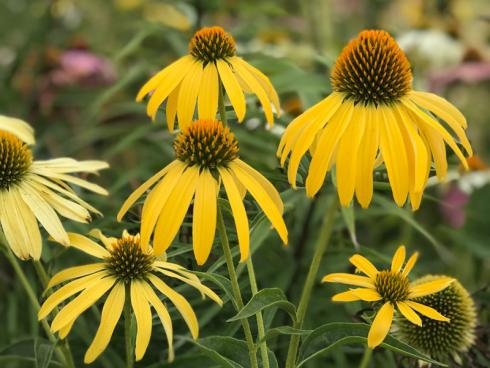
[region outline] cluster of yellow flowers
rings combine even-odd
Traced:
[[[260,102],[269,125],[273,125],[273,114],[280,115],[279,98],[268,77],[237,55],[233,37],[218,26],[199,30],[189,43],[189,53],[154,75],[137,94],[138,102],[148,95],[147,114],[155,121],[160,106],[166,101],[166,119],[169,131],[173,131],[176,119],[180,130],[174,141],[175,159],[134,191],[122,206],[117,216],[118,222],[141,196],[145,195],[141,218],[140,234],[132,235],[125,232],[118,238],[108,237],[95,228],[87,236],[65,232],[59,216],[80,222],[89,222],[91,213],[99,213],[75,193],[70,184],[104,195],[105,189],[71,174],[80,172],[95,173],[109,166],[101,161],[78,161],[68,158],[34,161],[29,146],[34,143],[33,129],[18,119],[0,117],[0,222],[7,243],[18,258],[39,260],[41,253],[40,223],[55,242],[75,248],[96,258],[97,262],[65,269],[54,275],[47,286],[48,296],[39,311],[40,321],[55,312],[50,329],[64,339],[80,315],[107,293],[98,330],[85,356],[85,363],[93,362],[106,348],[126,305],[130,305],[137,324],[135,360],[142,358],[151,339],[153,307],[161,322],[168,340],[170,361],[174,357],[172,321],[166,306],[155,291],[169,299],[184,318],[193,337],[197,338],[199,330],[197,318],[188,301],[164,282],[163,276],[183,281],[221,305],[221,298],[201,283],[198,277],[178,264],[168,262],[165,253],[176,237],[192,202],[192,239],[195,258],[199,265],[204,264],[210,255],[216,232],[221,184],[231,207],[242,262],[248,259],[250,251],[249,221],[243,200],[248,191],[258,204],[284,244],[288,244],[288,231],[283,218],[284,206],[279,192],[263,175],[239,158],[239,144],[227,123],[224,100],[227,95],[240,123],[246,115],[245,93],[254,93]],[[465,134],[466,120],[452,104],[434,94],[412,90],[412,77],[409,62],[392,37],[384,31],[370,30],[362,32],[344,48],[333,68],[331,78],[333,93],[293,120],[286,128],[276,152],[282,167],[287,166],[287,176],[291,186],[296,187],[300,160],[309,152],[311,161],[305,182],[306,194],[313,198],[322,187],[328,172],[334,169],[339,200],[343,206],[350,206],[354,195],[362,207],[368,207],[373,197],[373,170],[385,164],[395,203],[404,207],[408,197],[414,210],[418,208],[433,164],[438,178],[443,179],[447,172],[446,143],[465,166],[466,159],[455,139],[437,118],[443,119],[469,156],[473,153]],[[366,301],[380,303],[368,336],[368,344],[372,349],[382,343],[389,331],[396,309],[408,322],[422,326],[421,315],[437,321],[450,321],[435,309],[414,300],[443,290],[455,281],[449,277],[439,277],[415,286],[409,282],[408,275],[418,256],[412,255],[405,265],[405,246],[395,252],[390,270],[380,271],[364,257],[355,254],[349,261],[366,276],[337,273],[325,276],[323,281],[349,284],[357,287],[333,296],[334,301]]]

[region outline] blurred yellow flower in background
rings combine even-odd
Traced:
[[[347,207],[355,194],[362,207],[369,207],[373,193],[373,169],[384,162],[395,201],[398,206],[403,206],[409,196],[413,210],[419,207],[433,161],[438,179],[444,179],[447,172],[446,143],[466,167],[466,160],[457,143],[443,124],[436,119],[440,118],[453,131],[468,154],[472,156],[472,149],[464,131],[467,126],[464,116],[448,101],[431,93],[412,91],[412,76],[409,62],[397,43],[386,31],[370,30],[362,32],[343,49],[332,71],[331,80],[334,92],[291,122],[284,133],[277,151],[282,167],[289,156],[288,180],[295,188],[297,173],[301,159],[309,149],[312,157],[305,185],[308,196],[314,196],[320,189],[329,170],[335,165],[338,194],[342,205]]]
[[[167,262],[165,257],[155,257],[151,246],[141,247],[140,234],[133,236],[124,231],[121,238],[106,237],[98,230],[92,230],[91,235],[99,239],[105,246],[102,246],[87,237],[74,233],[69,233],[69,245],[99,259],[96,263],[68,268],[55,274],[49,282],[47,290],[69,281],[49,296],[43,304],[38,314],[39,320],[46,318],[56,307],[78,293],[80,293],[61,308],[51,323],[51,330],[58,333],[60,338],[66,338],[77,318],[107,293],[109,293],[102,309],[100,325],[94,338],[85,355],[84,362],[88,364],[94,361],[107,347],[122,313],[126,300],[129,301],[136,318],[137,330],[136,334],[135,355],[136,360],[142,359],[149,344],[153,325],[151,306],[155,310],[165,331],[168,343],[168,360],[174,359],[172,320],[165,304],[155,292],[154,288],[170,300],[182,316],[195,340],[199,335],[199,327],[197,318],[189,302],[159,277],[160,275],[179,280],[197,289],[203,295],[207,296],[220,305],[222,301],[213,291],[201,283],[196,276],[178,264]]]
[[[177,159],[156,174],[132,193],[122,206],[117,216],[119,222],[127,211],[145,191],[154,186],[146,198],[143,206],[141,222],[142,249],[147,247],[153,230],[155,230],[153,241],[155,255],[161,255],[170,246],[182,223],[194,197],[192,229],[194,254],[197,262],[200,266],[205,263],[209,256],[215,235],[217,212],[217,202],[221,182],[223,183],[231,208],[235,222],[242,261],[249,256],[249,224],[243,200],[247,191],[253,196],[286,245],[288,240],[288,232],[282,216],[284,208],[279,194],[272,184],[257,171],[238,158],[238,143],[233,134],[217,120],[197,120],[178,135],[174,142],[174,148]]]
[[[197,102],[198,118],[203,119],[216,119],[221,84],[225,90],[240,122],[245,118],[246,104],[244,92],[248,92],[256,94],[263,107],[268,124],[273,125],[273,112],[271,103],[275,106],[276,113],[280,114],[280,109],[278,96],[267,76],[241,58],[237,56],[235,42],[232,36],[220,27],[208,27],[196,32],[189,44],[189,54],[179,59],[153,76],[140,90],[136,99],[140,101],[147,95],[151,94],[147,107],[147,113],[154,121],[159,107],[166,99],[166,117],[169,130],[173,132],[176,116],[181,130],[187,127],[193,120]]]
[[[439,313],[435,309],[414,301],[414,299],[438,292],[451,285],[454,279],[444,276],[434,278],[427,282],[412,285],[408,278],[408,274],[414,266],[419,253],[414,253],[408,260],[404,267],[406,251],[404,246],[400,246],[395,253],[392,260],[391,269],[379,271],[369,260],[357,254],[348,259],[356,268],[367,276],[363,276],[344,273],[334,273],[325,276],[322,281],[353,285],[359,287],[332,296],[332,301],[348,302],[361,300],[371,302],[378,302],[383,303],[372,323],[368,336],[368,347],[373,348],[382,343],[389,331],[394,317],[395,308],[411,323],[421,326],[423,322],[417,312],[428,318],[449,323],[449,319]]]
[[[80,172],[95,173],[108,167],[107,163],[100,161],[79,161],[69,158],[61,158],[42,161],[33,161],[32,152],[25,142],[34,143],[33,130],[28,124],[16,119],[0,117],[0,223],[8,244],[16,256],[25,260],[31,258],[39,260],[42,250],[42,239],[38,225],[38,221],[56,241],[68,245],[68,237],[60,220],[59,215],[78,222],[88,222],[91,218],[89,211],[100,214],[96,209],[80,198],[68,184],[72,184],[102,195],[108,195],[106,189],[70,174]]]

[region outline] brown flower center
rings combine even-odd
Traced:
[[[235,41],[231,35],[223,30],[221,27],[206,27],[195,33],[189,44],[189,51],[191,55],[200,60],[205,64],[212,62],[214,62],[219,59],[225,59],[235,55],[236,51]]]
[[[379,272],[376,277],[375,284],[376,289],[382,297],[384,302],[390,302],[395,303],[398,301],[402,301],[407,300],[409,293],[410,286],[408,278],[404,276],[399,272],[394,272],[389,270],[385,270]]]
[[[0,190],[8,190],[13,185],[19,183],[24,175],[32,164],[32,154],[27,145],[14,135],[4,131],[0,131]]]
[[[331,82],[335,91],[343,93],[347,98],[353,100],[355,104],[362,103],[366,105],[387,105],[395,102],[405,95],[411,90],[412,76],[409,61],[394,39],[387,32],[380,30],[367,30],[360,33],[356,39],[350,41],[341,53],[336,62],[331,75]]]

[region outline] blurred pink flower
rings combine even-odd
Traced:
[[[464,226],[466,216],[465,212],[465,208],[470,199],[469,195],[459,188],[456,182],[452,182],[444,190],[442,197],[442,201],[440,205],[440,210],[444,218],[449,225],[454,228],[458,229]]]
[[[490,62],[484,61],[473,61],[471,62],[466,62],[460,65],[442,70],[431,74],[428,79],[428,85],[430,90],[436,93],[440,93],[448,86],[455,83],[474,83],[486,80],[490,80]]]
[[[78,85],[83,86],[99,86],[108,85],[114,82],[116,77],[115,71],[113,65],[107,60],[87,50],[80,50],[76,49],[66,51],[61,54],[58,67],[51,72],[50,77],[51,82],[56,86]]]

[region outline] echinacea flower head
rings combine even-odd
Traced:
[[[143,184],[131,194],[121,208],[117,217],[119,221],[140,196],[147,190],[153,187],[144,201],[141,220],[141,234],[142,248],[146,247],[153,232],[154,253],[158,255],[163,254],[175,238],[193,199],[192,222],[192,232],[194,255],[199,266],[205,263],[210,253],[215,235],[217,216],[217,202],[222,182],[229,201],[236,227],[242,262],[249,256],[249,225],[243,199],[248,191],[256,201],[276,230],[284,243],[287,244],[288,232],[282,216],[283,212],[283,204],[279,194],[272,184],[258,172],[239,158],[238,143],[232,132],[219,121],[213,120],[197,120],[178,135],[174,142],[175,160]]]
[[[475,304],[468,291],[456,280],[446,288],[436,293],[415,298],[414,301],[436,309],[451,320],[449,324],[422,316],[422,326],[414,325],[405,319],[397,319],[394,324],[396,328],[396,334],[402,341],[440,361],[447,361],[450,356],[457,360],[460,354],[468,351],[475,341],[475,330],[477,322]],[[428,275],[413,281],[414,286],[432,281],[444,276]]]
[[[418,257],[418,253],[414,253],[408,260],[404,267],[406,251],[404,246],[400,246],[395,253],[392,260],[391,269],[379,271],[369,260],[357,254],[348,259],[354,266],[366,276],[343,273],[334,273],[325,276],[322,281],[340,283],[359,287],[334,295],[332,301],[347,302],[360,300],[380,303],[381,305],[374,319],[368,335],[368,347],[373,348],[382,343],[389,331],[393,320],[395,309],[411,323],[420,326],[424,325],[422,319],[416,312],[428,318],[446,323],[450,320],[435,309],[420,302],[420,298],[443,290],[453,283],[454,279],[446,276],[437,277],[432,280],[414,285],[409,281],[408,276]]]
[[[307,196],[314,196],[321,188],[328,172],[335,166],[338,195],[342,206],[348,206],[355,194],[362,207],[369,207],[373,193],[373,169],[384,163],[386,168],[394,199],[398,206],[404,206],[408,196],[413,209],[418,209],[433,162],[438,179],[444,179],[447,172],[446,143],[466,167],[466,160],[458,144],[460,143],[471,157],[472,149],[465,133],[467,123],[461,112],[446,100],[432,93],[413,91],[412,86],[412,76],[409,62],[397,43],[387,32],[379,30],[367,30],[362,32],[343,49],[332,70],[331,79],[333,93],[292,121],[287,128],[281,140],[277,153],[283,167],[288,157],[288,180],[295,188],[297,173],[301,159],[309,149],[312,157],[305,184]],[[450,131],[457,137],[457,144]]]
[[[9,126],[17,135],[0,129],[0,223],[8,244],[16,256],[24,260],[31,258],[37,260],[41,257],[42,245],[41,234],[38,225],[38,221],[56,241],[68,245],[68,237],[59,217],[60,216],[79,222],[87,222],[91,219],[90,212],[99,213],[95,208],[77,196],[69,184],[73,184],[99,194],[106,195],[107,191],[99,186],[70,174],[80,172],[95,173],[108,167],[107,163],[100,161],[79,161],[69,158],[61,158],[42,161],[35,161],[28,145],[18,137],[26,134],[29,141],[29,130],[23,126],[20,131]]]
[[[147,113],[154,121],[159,107],[166,99],[166,117],[169,130],[173,131],[176,117],[181,130],[187,127],[193,120],[196,104],[199,119],[215,119],[218,107],[219,89],[223,86],[240,122],[244,120],[246,109],[245,93],[252,93],[257,96],[264,110],[267,122],[272,126],[273,118],[272,102],[278,115],[280,111],[278,95],[267,76],[240,57],[236,56],[236,46],[233,37],[220,27],[206,27],[196,32],[189,44],[189,54],[179,59],[153,76],[140,90],[136,99],[140,101],[147,95],[151,94],[147,107]]]
[[[69,233],[69,242],[71,246],[97,258],[97,262],[65,269],[54,275],[48,284],[47,289],[64,284],[51,294],[42,305],[38,315],[39,320],[46,318],[60,303],[67,302],[56,315],[51,324],[51,330],[62,338],[67,336],[76,320],[81,314],[108,293],[102,309],[101,320],[95,336],[85,355],[84,362],[90,364],[107,348],[122,313],[126,300],[130,303],[136,322],[135,359],[140,360],[144,356],[150,340],[153,322],[151,308],[155,310],[164,329],[168,343],[168,360],[174,359],[172,320],[164,301],[157,295],[156,290],[168,299],[183,317],[194,339],[198,337],[199,327],[196,315],[188,301],[179,293],[170,287],[162,278],[179,280],[198,290],[203,296],[207,296],[220,305],[222,301],[213,291],[201,283],[197,276],[177,264],[168,262],[164,256],[155,257],[151,246],[142,249],[139,234],[133,236],[124,231],[120,238],[107,237],[98,230],[93,230],[90,234],[104,244],[103,246],[91,239],[76,233]]]

